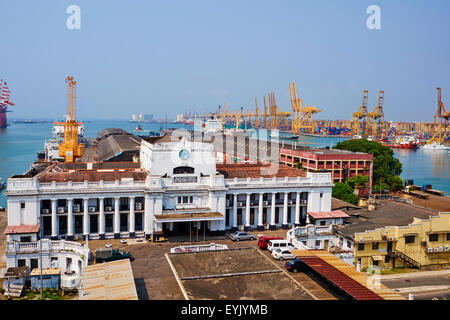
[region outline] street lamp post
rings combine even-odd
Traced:
[[[40,268],[40,295],[42,300],[43,298],[43,277],[42,272],[43,274],[42,268],[43,270],[42,264],[43,266],[42,253],[42,235],[43,237],[42,228],[42,216],[40,213],[40,248],[39,252]]]

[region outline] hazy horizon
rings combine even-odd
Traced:
[[[368,110],[372,111],[377,102],[378,90],[385,90],[384,112],[386,121],[432,121],[437,103],[437,87],[441,87],[444,104],[450,109],[450,67],[448,61],[449,42],[446,34],[450,28],[450,2],[443,0],[432,1],[331,1],[208,1],[204,0],[161,2],[115,1],[101,2],[65,0],[56,2],[4,1],[0,4],[3,49],[0,53],[0,79],[7,80],[15,105],[7,116],[11,119],[61,118],[66,112],[66,75],[73,75],[77,83],[77,119],[94,119],[129,120],[132,113],[147,113],[170,120],[187,110],[203,113],[216,110],[226,102],[228,110],[255,109],[255,96],[263,110],[263,96],[273,91],[280,109],[292,112],[288,85],[295,80],[300,96],[307,105],[318,106],[322,111],[314,119],[350,119],[361,103],[363,89],[369,90]],[[81,30],[68,30],[66,8],[77,4],[81,10]],[[366,23],[369,16],[366,11],[371,4],[381,8],[381,30],[368,30]]]

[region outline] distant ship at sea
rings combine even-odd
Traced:
[[[6,112],[12,112],[8,110],[9,105],[10,106],[14,106],[15,105],[12,101],[8,100],[10,99],[10,92],[8,87],[6,81],[0,80],[0,128],[5,128],[8,126]]]

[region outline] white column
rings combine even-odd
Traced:
[[[270,222],[271,228],[275,229],[275,210],[276,198],[276,194],[274,191],[272,194],[271,215],[271,217]]]
[[[263,193],[260,193],[259,196],[259,202],[258,219],[258,230],[260,230],[260,231],[264,229],[263,220]]]
[[[130,212],[129,225],[129,231],[130,235],[133,235],[135,232],[135,198],[134,196],[130,196],[129,199]]]
[[[300,192],[297,192],[296,197],[295,214],[295,224],[298,225],[300,224]]]
[[[83,201],[84,214],[83,217],[83,234],[86,236],[88,236],[90,232],[89,229],[89,219],[88,202],[88,198],[84,198]]]
[[[145,214],[144,221],[144,230],[146,235],[149,235],[153,233],[153,226],[154,204],[154,198],[152,198],[148,195],[146,195],[145,200],[145,211],[144,216]]]
[[[250,198],[251,194],[249,193],[247,193],[246,198],[246,208],[245,223],[245,227],[249,228],[250,226]]]
[[[99,233],[100,235],[104,235],[105,233],[105,222],[104,203],[104,198],[99,198]]]
[[[57,213],[57,201],[56,199],[52,199],[51,202],[51,220],[52,220],[51,224],[52,228],[52,232],[51,237],[54,238],[58,236],[58,223],[57,218],[58,220]]]
[[[115,197],[115,201],[114,208],[115,209],[114,214],[114,233],[115,237],[119,236],[120,232],[120,216],[119,212],[120,206],[120,199],[119,197]]]
[[[287,228],[288,226],[288,192],[285,192],[284,195],[283,215],[283,228]]]
[[[67,236],[69,237],[73,236],[73,226],[74,228],[73,219],[73,199],[67,199],[68,212],[67,225]]]
[[[232,222],[232,226],[233,228],[237,228],[237,200],[238,196],[237,194],[233,194],[233,205]]]

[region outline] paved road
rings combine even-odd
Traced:
[[[392,289],[396,289],[401,294],[406,297],[412,291],[415,299],[431,300],[433,297],[448,298],[450,297],[450,274],[426,275],[422,276],[418,273],[415,273],[414,276],[408,277],[402,277],[390,279],[382,279],[381,283]]]

